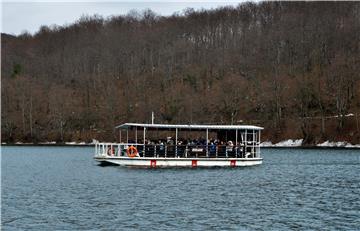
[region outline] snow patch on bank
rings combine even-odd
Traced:
[[[34,143],[28,142],[17,142],[14,144],[19,145],[31,145]]]
[[[260,144],[260,147],[301,147],[302,145],[303,139],[289,139],[274,144],[270,141],[265,141]],[[322,143],[316,145],[317,147],[332,148],[330,147],[339,148],[360,148],[360,144],[352,144],[345,141],[332,142],[330,141],[326,141]]]
[[[89,145],[87,143],[83,142],[78,142],[80,143],[76,142],[65,142],[66,145],[81,145],[79,146],[84,145]]]
[[[273,147],[273,145],[271,141],[265,141],[261,143],[260,146],[261,147]]]
[[[354,145],[350,143],[347,143],[345,146],[345,148],[360,148],[360,144],[356,144]]]
[[[337,147],[354,148],[360,148],[360,144],[356,144],[354,145],[345,141],[332,142],[330,141],[326,141],[324,142],[316,145],[319,147]]]
[[[13,143],[16,145],[68,145],[75,146],[73,145],[83,146],[94,145],[100,141],[93,139],[92,142],[87,143],[85,142],[74,142],[76,141],[62,143],[58,143],[55,141],[48,141],[36,143],[35,144],[31,142],[21,142],[21,141]],[[7,145],[7,143],[5,142],[0,143],[3,145]],[[11,143],[10,144],[11,146]]]
[[[93,138],[92,142],[88,143],[84,142],[65,142],[66,145],[80,145],[78,146],[85,145],[93,145],[99,142],[98,140],[94,139]]]
[[[278,143],[273,144],[271,141],[265,141],[260,144],[261,147],[300,147],[302,145],[303,139],[287,139],[289,140],[285,140]]]
[[[297,139],[293,140],[291,139],[287,139],[289,140],[282,141],[278,143],[277,143],[273,146],[278,147],[298,147],[302,145],[303,139]]]
[[[92,139],[92,142],[89,144],[95,144],[99,143],[99,141],[95,139]]]
[[[56,144],[56,141],[49,141],[47,142],[40,142],[39,144],[49,145],[54,144]]]

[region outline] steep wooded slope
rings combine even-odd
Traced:
[[[149,10],[140,14],[132,12],[127,15],[104,19],[98,16],[84,17],[72,25],[61,27],[43,27],[34,35],[2,36],[2,141],[9,142],[18,140],[27,141],[54,140],[60,141],[100,139],[115,140],[114,125],[124,122],[149,122],[151,111],[155,112],[157,123],[214,123],[225,124],[250,123],[266,127],[265,138],[274,141],[286,138],[304,138],[306,143],[338,139],[359,142],[359,124],[356,117],[360,107],[360,2],[266,2],[257,4],[251,3],[242,4],[235,8],[223,8],[207,11],[185,10],[183,14],[166,17],[157,16]]]

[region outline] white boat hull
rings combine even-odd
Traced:
[[[155,168],[156,167],[230,167],[253,166],[262,164],[262,158],[162,158],[140,157],[136,157],[132,158],[128,157],[108,156],[94,156],[95,160],[104,163],[108,163],[122,166],[145,167]]]

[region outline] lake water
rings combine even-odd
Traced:
[[[2,147],[2,207],[2,230],[99,230],[151,230],[155,229],[176,230],[328,230],[360,230],[360,150],[262,149],[263,165],[254,167],[202,169],[136,169],[114,166],[100,167],[93,159],[93,147]]]

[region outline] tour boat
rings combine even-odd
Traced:
[[[154,124],[126,123],[116,127],[119,131],[119,143],[95,143],[95,155],[94,159],[98,161],[102,164],[113,164],[122,166],[143,167],[155,168],[160,167],[235,167],[261,165],[263,160],[260,156],[260,135],[262,127],[247,125],[198,125],[176,124]],[[123,136],[125,131],[126,137]],[[125,139],[124,143],[121,139]]]

